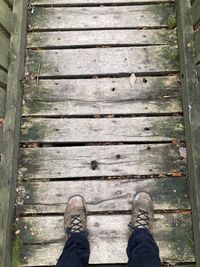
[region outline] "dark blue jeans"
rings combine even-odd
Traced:
[[[128,259],[128,267],[161,267],[162,265],[159,256],[159,251],[158,247],[151,234],[148,230],[142,229],[136,229],[129,238],[127,250]],[[73,234],[66,243],[63,251],[57,263],[56,267],[87,267],[88,265],[90,252],[89,243],[87,239],[86,235],[83,231],[83,233],[79,233]]]

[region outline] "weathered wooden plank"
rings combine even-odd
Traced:
[[[6,88],[7,80],[7,74],[4,70],[0,68],[0,86],[4,88]]]
[[[0,87],[0,117],[3,117],[5,113],[6,99],[6,90]],[[0,123],[1,125],[1,121]]]
[[[3,133],[3,126],[4,120],[1,116],[0,119],[0,162],[1,160],[1,155],[2,147]]]
[[[156,144],[154,145],[136,145],[102,146],[59,147],[47,148],[33,148],[21,149],[19,177],[26,178],[56,178],[83,177],[110,176],[133,175],[154,175],[162,173],[185,172],[185,160],[181,156],[181,151],[179,145],[169,144]]]
[[[68,1],[62,0],[30,0],[30,4],[33,5],[49,5],[54,6],[59,5],[63,6],[78,5],[99,4],[97,5],[108,4],[127,4],[142,3],[140,4],[149,3],[147,4],[154,3],[165,3],[174,2],[174,0],[80,0],[72,0]]]
[[[8,37],[1,31],[0,32],[0,66],[1,66],[5,69],[7,70],[8,69],[9,55],[9,49],[10,41]]]
[[[180,51],[180,59],[181,71],[183,94],[183,104],[185,123],[186,133],[186,137],[188,160],[188,171],[190,180],[191,200],[193,213],[194,233],[195,242],[196,260],[197,266],[200,266],[200,256],[199,252],[200,248],[200,241],[198,237],[200,234],[200,223],[199,225],[200,217],[200,179],[199,181],[200,173],[200,142],[199,138],[200,134],[200,96],[199,83],[197,78],[196,65],[195,53],[194,48],[194,33],[192,23],[191,9],[191,5],[190,0],[186,0],[183,2],[182,0],[178,0],[177,3],[178,31],[178,35]]]
[[[126,73],[124,74],[141,73],[163,73],[175,71],[178,71],[179,67],[178,60],[178,51],[176,46],[156,46],[154,47],[139,47],[105,48],[81,49],[55,50],[50,50],[44,51],[40,50],[28,51],[27,64],[29,75],[42,77],[47,76],[49,77],[54,76],[93,75],[112,75]]]
[[[197,68],[197,76],[200,81],[200,65],[198,65]]]
[[[21,81],[23,80],[24,54],[25,48],[24,46],[25,42],[26,24],[27,0],[22,0],[20,1],[14,1],[12,15],[13,13],[13,24],[11,38],[11,48],[10,55],[11,53],[8,75],[7,98],[7,109],[5,115],[4,133],[3,138],[2,153],[0,177],[0,218],[2,218],[0,221],[0,251],[1,267],[11,267],[13,232],[13,224],[15,205],[16,180],[18,159],[19,136],[20,128],[21,106],[21,90],[22,92]],[[6,17],[9,18],[9,13],[6,13]],[[6,6],[8,5],[4,2]]]
[[[83,31],[71,31],[49,32],[32,32],[28,34],[27,45],[30,48],[62,48],[84,46],[91,46],[104,45],[108,46],[113,45],[119,46],[120,45],[154,45],[177,44],[176,30],[158,29],[154,29],[142,30],[144,29],[137,30],[133,29],[131,30],[117,30]]]
[[[159,5],[123,6],[117,7],[119,6],[109,7],[104,6],[94,7],[85,7],[75,8],[71,7],[67,8],[61,8],[57,7],[53,8],[35,7],[33,12],[29,17],[29,30],[66,29],[85,29],[120,28],[154,27],[159,27],[176,26],[170,23],[175,20],[174,14],[174,4],[161,4]],[[77,17],[79,18],[77,21]]]
[[[64,245],[63,220],[63,216],[49,217],[34,217],[20,218],[19,224],[21,225],[22,237],[25,243],[31,244],[24,246],[24,251],[23,255],[27,259],[22,261],[22,266],[46,266],[55,265]],[[88,216],[89,239],[91,246],[91,252],[90,263],[95,264],[127,263],[126,249],[130,230],[127,225],[131,220],[131,215],[99,215],[97,216]],[[193,240],[192,235],[191,218],[190,214],[186,215],[178,214],[156,214],[155,219],[153,232],[156,240],[160,248],[161,261],[174,263],[179,262],[194,262]]]
[[[13,6],[13,0],[4,0],[5,4],[6,2],[8,6],[12,8]]]
[[[11,10],[5,2],[4,0],[0,0],[0,7],[1,5],[0,12],[0,26],[1,26],[9,33],[11,33],[11,22],[12,12]]]
[[[196,59],[196,63],[200,63],[200,30],[198,31],[196,31],[195,34],[195,45]]]
[[[43,142],[47,143],[84,142],[135,142],[170,141],[174,139],[179,139],[184,140],[184,129],[182,116],[173,117],[148,117],[126,118],[80,119],[71,119],[35,118],[27,118],[22,121],[21,134],[21,142]]]
[[[151,194],[154,205],[154,209],[159,210],[190,209],[188,182],[187,178],[179,178],[171,177],[173,178],[130,180],[131,179],[103,180],[69,181],[43,182],[23,182],[18,188],[17,205],[17,214],[42,214],[49,213],[47,214],[63,213],[66,204],[65,202],[74,194],[82,195],[86,202],[88,212],[122,211],[126,211],[131,210],[131,201],[134,194],[142,190]]]
[[[109,114],[154,114],[177,113],[182,111],[182,106],[180,97],[181,93],[181,89],[178,77],[174,76],[167,77],[137,77],[135,80],[131,78],[119,78],[115,79],[109,78],[94,79],[62,80],[50,80],[28,81],[24,89],[24,100],[23,115],[36,115],[40,116],[57,115],[80,115]]]
[[[192,10],[193,22],[195,26],[199,21],[200,19],[200,0],[195,0],[192,6]]]

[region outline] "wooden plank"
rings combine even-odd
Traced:
[[[132,45],[154,45],[177,44],[177,36],[175,30],[159,29],[154,29],[142,30],[144,29],[137,30],[133,29],[131,30],[117,30],[81,31],[72,31],[50,32],[32,32],[28,34],[27,44],[28,48],[61,48],[85,46],[93,46],[104,45],[108,46]]]
[[[0,49],[1,47],[0,52],[0,66],[1,66],[5,69],[7,70],[8,69],[9,55],[9,49],[10,41],[8,37],[1,31],[0,32]]]
[[[4,0],[5,4],[6,2],[7,4],[11,9],[13,6],[13,0]]]
[[[24,90],[24,100],[23,115],[53,116],[54,115],[78,115],[111,114],[155,114],[178,113],[182,111],[181,94],[181,89],[178,77],[174,76],[170,76],[166,77],[137,77],[135,81],[131,78],[112,78],[65,80],[41,80],[37,81],[31,80],[26,83]]]
[[[13,10],[13,27],[11,37],[11,48],[10,55],[11,53],[8,75],[7,98],[7,108],[5,116],[4,132],[2,150],[2,155],[0,177],[0,218],[4,218],[0,222],[0,251],[1,267],[10,267],[12,264],[12,259],[13,224],[15,208],[16,180],[18,160],[19,134],[20,132],[21,100],[23,74],[24,60],[26,24],[27,0],[21,1],[14,1]],[[7,18],[10,13],[6,13]]]
[[[52,50],[43,51],[41,50],[28,51],[27,60],[27,68],[30,76],[46,77],[59,76],[72,76],[76,75],[80,76],[93,75],[108,75],[140,73],[165,73],[178,71],[179,67],[178,60],[178,51],[176,46],[156,46],[154,47],[139,47],[105,48],[82,49]]]
[[[3,117],[5,113],[6,99],[6,90],[0,87],[0,117]]]
[[[44,214],[46,213],[51,214],[60,213],[62,214],[65,209],[66,201],[74,194],[82,195],[86,202],[88,212],[94,212],[125,211],[131,210],[131,201],[133,195],[142,190],[151,194],[155,210],[165,210],[190,209],[189,193],[188,186],[188,178],[180,178],[170,177],[172,178],[131,180],[130,179],[102,180],[71,181],[41,182],[23,182],[18,188],[17,205],[17,214]]]
[[[92,119],[60,119],[28,118],[23,120],[21,130],[21,141],[24,142],[60,143],[71,142],[150,142],[171,141],[174,139],[184,140],[184,134],[183,117],[169,117],[148,117],[126,118],[114,118]]]
[[[22,266],[51,266],[55,264],[62,250],[64,244],[63,221],[63,216],[56,216],[54,217],[48,216],[46,217],[35,217],[19,218],[19,224],[21,225],[22,237],[25,243],[30,244],[25,246],[23,255],[27,259],[22,261]],[[88,216],[89,241],[91,246],[90,264],[106,264],[127,263],[126,249],[130,230],[127,225],[131,220],[131,216],[123,214],[124,215],[108,215]],[[178,214],[156,214],[155,219],[153,232],[156,240],[160,248],[160,255],[163,262],[175,263],[178,262],[194,262],[193,240],[192,235],[191,218],[190,214],[186,215]]]
[[[196,63],[200,63],[200,30],[198,31],[196,31],[195,34],[195,45],[196,59]]]
[[[2,146],[3,134],[3,130],[4,118],[1,118],[0,116],[0,162],[1,160],[1,156]]]
[[[186,137],[188,161],[188,170],[190,182],[191,198],[192,207],[193,213],[193,221],[196,255],[196,262],[197,266],[200,266],[200,256],[199,252],[200,248],[200,241],[198,237],[200,234],[200,223],[199,225],[200,217],[200,179],[199,181],[200,173],[200,142],[199,138],[200,134],[200,94],[199,85],[197,77],[196,67],[196,63],[194,47],[194,33],[192,23],[191,9],[191,5],[190,0],[185,0],[184,2],[181,0],[177,1],[178,32],[178,36],[180,47],[180,57],[181,71],[183,94],[183,104],[185,123],[186,133]]]
[[[200,65],[198,65],[197,68],[197,76],[200,81]]]
[[[0,12],[0,26],[1,26],[9,33],[11,33],[11,24],[12,12],[11,10],[5,2],[4,0],[0,0],[0,7],[1,5]]]
[[[192,6],[192,11],[193,21],[193,25],[196,25],[200,20],[200,0],[195,0]]]
[[[0,68],[0,86],[4,88],[6,88],[7,80],[7,74],[4,70]]]
[[[38,6],[37,5],[42,6],[47,5],[54,6],[61,5],[59,6],[82,5],[87,5],[96,4],[100,5],[105,4],[134,4],[134,3],[138,4],[138,3],[142,4],[147,3],[147,4],[154,3],[165,3],[174,2],[174,0],[80,0],[69,0],[71,1],[60,0],[54,1],[56,0],[30,0],[30,4]]]
[[[94,7],[74,7],[64,8],[54,7],[50,8],[40,7],[35,7],[33,12],[29,17],[29,30],[68,29],[93,29],[114,28],[118,29],[121,28],[154,27],[165,27],[170,26],[171,21],[175,20],[174,13],[174,4],[161,4],[159,5],[125,6],[119,6],[108,7],[104,6]],[[77,21],[77,17],[79,18]]]
[[[134,175],[159,175],[160,173],[185,172],[185,160],[181,156],[181,151],[179,145],[169,144],[157,144],[153,145],[136,145],[102,146],[91,146],[48,148],[33,148],[21,149],[19,176],[27,179],[32,178],[36,179],[45,178],[55,178],[86,177],[109,176]]]

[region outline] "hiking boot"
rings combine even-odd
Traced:
[[[133,230],[131,230],[131,234],[134,230],[139,229],[146,229],[150,231],[151,231],[154,217],[154,213],[153,204],[151,198],[149,194],[145,192],[139,192],[134,196],[132,210],[132,221],[130,225],[129,223],[129,227]]]
[[[84,200],[81,196],[76,195],[76,196],[71,197],[68,202],[67,205],[64,215],[64,226],[66,234],[66,240],[74,233],[86,232],[86,225],[87,221],[86,214],[86,208]]]

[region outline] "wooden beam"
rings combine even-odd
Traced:
[[[196,63],[194,48],[194,38],[193,25],[191,11],[191,5],[190,0],[178,0],[177,3],[178,32],[178,36],[180,52],[180,62],[182,82],[183,94],[183,104],[185,123],[186,133],[186,137],[188,160],[188,169],[190,182],[191,194],[191,198],[193,219],[194,233],[196,254],[196,258],[197,266],[200,267],[200,242],[199,238],[200,234],[200,166],[200,138],[199,140],[200,132],[200,96],[199,83],[197,78]]]
[[[25,43],[26,35],[26,20],[27,0],[22,1],[15,1],[13,8],[13,19],[12,24],[14,26],[11,37],[11,61],[9,67],[8,77],[7,96],[6,112],[4,128],[4,132],[2,150],[2,155],[0,185],[0,218],[2,218],[0,225],[0,251],[1,267],[11,267],[12,243],[12,228],[13,224],[16,184],[19,138],[20,127],[21,107],[21,95],[22,91],[21,82],[23,79]]]

